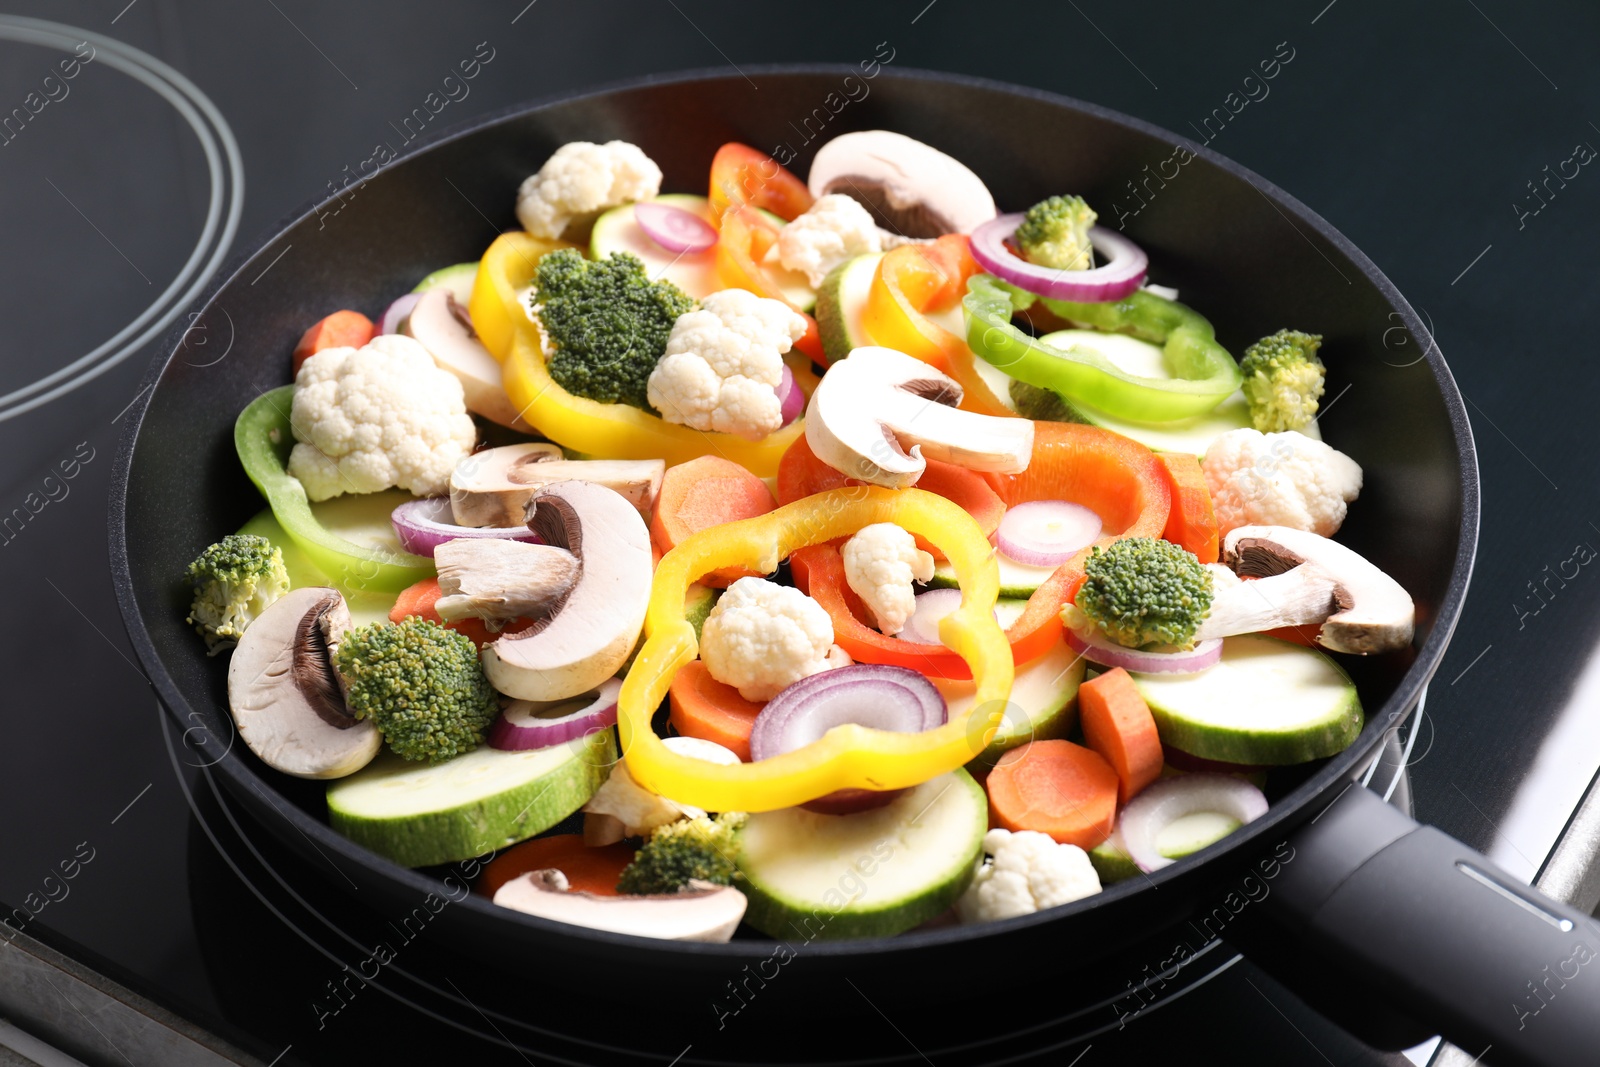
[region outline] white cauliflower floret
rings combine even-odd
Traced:
[[[743,289],[727,289],[707,295],[699,309],[680,316],[674,323],[663,355],[647,380],[647,401],[668,421],[700,430],[732,433],[757,441],[780,428],[783,420],[777,389],[782,379],[782,355],[805,334],[806,320],[779,300],[761,298]]]
[[[421,497],[445,494],[454,466],[474,448],[477,430],[466,410],[462,385],[454,375],[438,367],[426,349],[411,337],[393,334],[376,337],[362,348],[338,347],[317,352],[304,362],[295,380],[290,422],[297,442],[290,455],[288,471],[302,483],[310,501],[320,501],[347,493],[370,493],[398,486]]]
[[[629,773],[625,762],[619,761],[612,768],[608,777],[582,809],[587,814],[612,816],[620,822],[622,836],[646,836],[657,827],[685,818],[694,818],[707,814],[704,810],[663,797],[640,786]],[[741,762],[737,755],[725,747],[704,739],[685,736],[676,736],[663,739],[664,745],[675,754],[718,764],[731,765]]]
[[[1347,513],[1347,503],[1356,499],[1362,486],[1362,470],[1354,460],[1326,444],[1294,431],[1265,434],[1246,428],[1226,432],[1210,444],[1201,462],[1221,534],[1246,525],[1280,525],[1331,537],[1340,527]]]
[[[721,596],[703,625],[699,653],[712,678],[738,689],[744,699],[762,703],[796,681],[840,664],[828,660],[834,638],[831,618],[820,604],[799,590],[756,577],[744,577],[732,583]]]
[[[870,212],[857,200],[845,194],[828,194],[817,199],[809,209],[783,227],[767,258],[776,261],[785,269],[804,273],[813,288],[819,287],[830,271],[847,260],[859,255],[885,251],[883,235]]]
[[[638,146],[616,139],[603,145],[581,141],[565,144],[554,153],[536,173],[523,181],[517,193],[516,213],[525,230],[537,237],[558,238],[572,221],[627,202],[651,199],[659,193],[663,172]]]
[[[915,582],[928,582],[934,575],[934,560],[931,554],[918,548],[912,535],[894,523],[875,523],[862,528],[843,545],[842,558],[847,582],[871,613],[880,632],[889,635],[899,633],[915,610]]]
[[[1003,829],[991,829],[983,838],[983,851],[994,858],[981,866],[957,903],[958,914],[963,923],[990,921],[1030,914],[1101,892],[1099,877],[1085,851],[1077,846],[1057,843],[1046,834],[1034,831],[1013,832]]]

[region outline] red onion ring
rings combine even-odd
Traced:
[[[1095,628],[1066,626],[1064,632],[1067,643],[1076,651],[1092,662],[1111,668],[1119,667],[1135,673],[1196,673],[1215,665],[1221,658],[1223,645],[1221,638],[1199,642],[1193,650],[1178,652],[1152,652],[1124,647],[1108,639]]]
[[[804,411],[807,401],[789,366],[785,364],[782,370],[782,378],[776,389],[781,404],[782,425],[786,426],[794,421]]]
[[[1247,823],[1267,813],[1269,805],[1262,791],[1248,782],[1232,776],[1215,774],[1186,774],[1152,783],[1127,803],[1120,816],[1118,826],[1126,851],[1142,871],[1152,872],[1176,862],[1161,855],[1155,844],[1159,833],[1178,818],[1202,812],[1216,812]]]
[[[1065,562],[1081,549],[1094,543],[1101,533],[1102,521],[1099,515],[1086,506],[1062,500],[1035,500],[1017,504],[1006,511],[997,529],[996,543],[1000,552],[1016,562],[1027,565],[1055,567]]]
[[[421,298],[422,294],[414,292],[403,295],[390,304],[380,318],[378,334],[395,334],[400,332],[401,323],[409,315]]]
[[[467,538],[492,538],[541,544],[539,536],[527,527],[496,527],[474,528],[454,525],[449,497],[427,497],[408,501],[395,508],[391,515],[391,523],[403,548],[410,553],[431,558],[439,545],[451,540]]]
[[[667,251],[676,254],[692,254],[706,252],[714,246],[718,238],[717,231],[703,219],[688,211],[669,205],[652,201],[643,201],[634,204],[634,217],[643,232],[653,241]]]
[[[766,704],[755,720],[750,739],[751,760],[763,759],[800,748],[822,737],[830,728],[848,723],[895,732],[914,733],[936,728],[947,720],[947,708],[942,695],[925,676],[909,668],[876,664],[854,664],[817,673],[789,685]],[[825,814],[847,814],[885,805],[905,791],[897,790],[842,789],[801,805],[809,810]]]
[[[1115,231],[1097,225],[1089,230],[1091,245],[1107,261],[1101,266],[1085,270],[1066,270],[1033,264],[1012,253],[1006,244],[1024,218],[1024,213],[1010,213],[986,222],[973,231],[970,238],[973,257],[988,272],[1011,284],[1045,297],[1077,302],[1102,302],[1118,300],[1137,290],[1145,277],[1149,258],[1135,243]]]
[[[488,744],[494,749],[515,751],[544,748],[608,728],[617,722],[617,704],[622,682],[614,677],[606,681],[591,695],[546,704],[517,700],[510,703],[492,725],[488,737]]]

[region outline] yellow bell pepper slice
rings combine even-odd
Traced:
[[[468,308],[475,328],[484,345],[502,362],[502,385],[523,420],[554,442],[578,452],[620,459],[664,459],[669,466],[713,453],[743,465],[759,477],[774,477],[782,454],[803,432],[803,417],[760,440],[751,441],[734,434],[702,431],[667,421],[631,405],[602,403],[569,393],[548,374],[538,330],[518,302],[516,293],[532,281],[539,257],[567,244],[538,239],[519,231],[499,236],[482,257]],[[808,373],[794,372],[803,391],[816,380]]]
[[[961,300],[968,276],[982,271],[972,258],[965,235],[948,235],[929,245],[907,245],[889,251],[880,262],[863,311],[863,325],[875,344],[901,351],[925,362],[954,378],[963,387],[962,409],[1002,417],[1014,416],[1016,412],[1003,403],[976,370],[976,358],[963,337],[953,334],[927,317],[926,311],[942,303],[947,305]]]
[[[663,556],[657,567],[644,627],[647,638],[620,690],[618,728],[629,772],[645,789],[712,811],[765,811],[797,805],[843,788],[887,790],[915,786],[965,764],[983,750],[1001,720],[1015,675],[1011,652],[993,611],[1000,587],[994,551],[973,518],[953,502],[923,490],[852,486],[812,495],[761,516],[702,530]],[[795,549],[849,535],[878,521],[895,523],[937,545],[954,567],[963,597],[959,608],[940,622],[940,638],[971,667],[976,692],[971,708],[936,729],[913,734],[882,731],[851,724],[835,727],[808,746],[757,762],[726,766],[674,754],[652,730],[651,720],[677,671],[699,654],[694,628],[685,618],[685,592],[690,583],[713,570],[743,567],[770,574]]]

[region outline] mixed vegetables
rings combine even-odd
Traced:
[[[1361,467],[1321,439],[1315,419],[1326,376],[1318,335],[1280,329],[1232,357],[1205,318],[1147,279],[1149,257],[1070,193],[1001,215],[979,176],[938,149],[892,132],[842,135],[820,149],[807,184],[755,149],[729,143],[712,159],[708,197],[661,193],[662,171],[634,144],[567,143],[521,186],[515,205],[523,230],[500,235],[477,263],[443,267],[373,319],[345,308],[310,326],[293,350],[293,384],[263,394],[237,417],[236,450],[268,508],[195,559],[189,619],[213,654],[229,649],[230,710],[250,751],[280,773],[325,780],[333,828],[395,862],[419,868],[493,854],[478,888],[499,905],[566,922],[666,939],[727,940],[737,929],[850,938],[1019,916],[1077,900],[1205,848],[1266,811],[1268,772],[1341,752],[1364,723],[1354,684],[1333,656],[1395,653],[1412,643],[1414,607],[1403,587],[1333,537],[1362,486]]]

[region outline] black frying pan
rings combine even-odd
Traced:
[[[664,168],[667,190],[699,190],[713,151],[729,139],[793,153],[799,174],[822,139],[851,129],[892,128],[945,149],[975,168],[1007,210],[1064,190],[1079,191],[1151,253],[1152,280],[1181,288],[1183,299],[1208,315],[1231,351],[1285,324],[1324,333],[1332,396],[1350,390],[1323,418],[1325,437],[1363,465],[1367,484],[1339,537],[1399,579],[1417,600],[1416,646],[1404,655],[1350,662],[1368,715],[1364,732],[1341,756],[1274,776],[1270,814],[1187,861],[1050,912],[984,926],[921,931],[889,940],[803,943],[784,994],[790,1004],[845,977],[882,977],[924,1004],[964,972],[1048,985],[1061,1013],[1091,1005],[1125,1021],[1142,1005],[1090,979],[1147,932],[1191,919],[1239,944],[1368,1040],[1393,1043],[1435,1031],[1503,1063],[1581,1063],[1600,1040],[1600,981],[1572,979],[1600,944],[1588,919],[1524,887],[1463,846],[1414,823],[1352,782],[1414,703],[1442,657],[1464,600],[1476,544],[1479,486],[1469,423],[1449,371],[1408,303],[1367,258],[1315,214],[1263,179],[1193,143],[1127,117],[1050,94],[948,75],[822,66],[762,69],[759,94],[736,75],[700,73],[638,82],[488,117],[439,139],[336,198],[293,218],[217,284],[199,313],[205,349],[175,336],[146,379],[156,386],[130,416],[111,506],[111,551],[128,631],[166,706],[232,795],[293,849],[331,855],[367,896],[410,904],[441,888],[434,872],[407,871],[346,841],[326,827],[321,786],[272,773],[232,741],[223,659],[209,660],[185,623],[184,567],[201,549],[263,507],[234,459],[233,418],[252,397],[288,381],[288,350],[304,326],[337,306],[378,310],[437,266],[474,259],[512,216],[515,186],[565,140],[622,138],[640,144]],[[683,996],[717,993],[775,953],[764,939],[701,946],[636,939],[544,922],[472,897],[439,913],[439,936],[486,957],[521,954],[578,973],[603,969],[611,983],[672,981]]]

